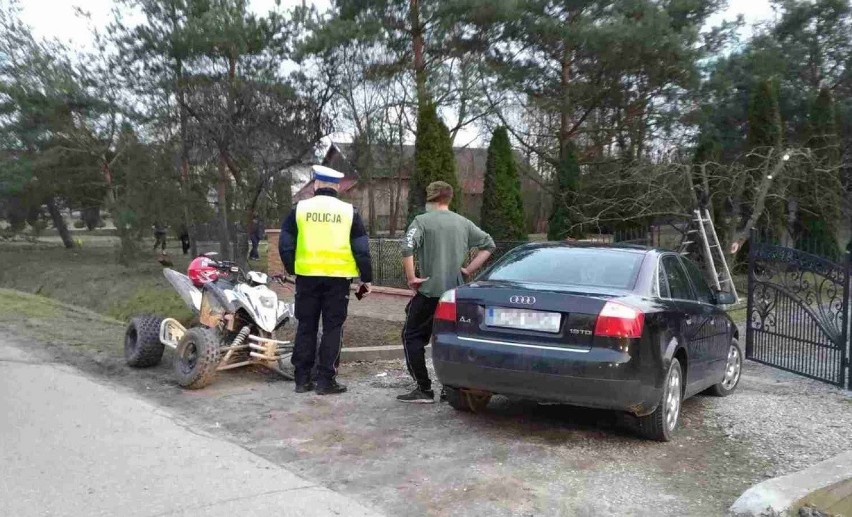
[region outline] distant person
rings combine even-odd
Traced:
[[[161,249],[163,254],[165,254],[166,242],[167,226],[158,220],[153,226],[155,241],[153,248],[155,251],[159,246]]]
[[[447,183],[440,181],[430,184],[426,189],[426,213],[417,216],[409,227],[403,243],[403,265],[408,285],[416,293],[406,308],[406,317],[402,337],[407,367],[417,386],[412,392],[396,397],[399,401],[409,403],[434,403],[434,394],[425,361],[425,348],[431,337],[434,312],[443,293],[464,283],[465,278],[477,270],[487,261],[495,247],[493,238],[469,220],[448,209],[454,194],[452,187]],[[467,267],[462,267],[471,248],[479,248],[478,252]],[[415,275],[415,254],[420,268],[421,278]]]
[[[359,295],[369,294],[372,277],[372,269],[368,237],[362,220],[357,210],[350,204],[338,199],[339,184],[344,175],[324,166],[314,166],[315,197],[298,202],[283,222],[280,235],[279,252],[284,266],[288,272],[296,275],[295,314],[298,324],[291,362],[295,368],[295,392],[302,393],[314,390],[320,395],[344,393],[347,388],[336,381],[336,365],[341,351],[342,327],[346,319],[352,278],[360,278],[361,284]],[[323,333],[317,353],[317,337],[320,317],[322,320]],[[311,373],[315,363],[317,367],[316,385],[311,380]]]
[[[187,255],[189,252],[191,246],[189,233],[186,227],[183,227],[179,237],[180,242],[181,240],[181,244],[183,255]]]
[[[260,260],[258,248],[260,240],[262,240],[265,234],[263,222],[255,215],[252,219],[250,231],[251,249],[249,255],[249,260]]]

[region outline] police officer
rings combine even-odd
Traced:
[[[279,244],[279,253],[287,271],[296,275],[295,315],[298,325],[292,360],[295,370],[296,393],[303,393],[314,390],[321,395],[344,393],[347,388],[336,381],[336,365],[341,349],[342,327],[347,315],[350,283],[353,278],[360,278],[362,293],[369,293],[372,271],[369,249],[369,240],[360,215],[352,205],[338,199],[339,184],[344,175],[328,167],[313,166],[315,196],[298,203],[283,222]],[[322,317],[323,332],[317,355],[317,336],[320,317]],[[316,387],[311,380],[311,373],[316,361],[317,368]]]

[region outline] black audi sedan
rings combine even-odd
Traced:
[[[738,330],[721,306],[733,303],[733,294],[711,291],[695,263],[675,253],[634,246],[543,243],[525,245],[512,250],[475,281],[444,294],[435,313],[432,354],[435,369],[449,403],[456,409],[476,412],[485,408],[493,394],[622,411],[634,415],[641,433],[652,440],[670,441],[676,428],[683,399],[707,390],[720,397],[733,393],[739,381],[743,355],[738,340]]]

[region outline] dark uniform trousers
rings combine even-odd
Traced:
[[[402,335],[406,364],[409,372],[416,381],[422,391],[431,391],[431,381],[428,374],[425,356],[425,348],[431,339],[434,314],[440,299],[436,297],[428,297],[418,293],[410,300],[406,308],[406,322],[403,328]]]
[[[345,278],[310,276],[296,276],[295,314],[298,324],[292,360],[295,370],[295,380],[297,384],[307,384],[310,380],[312,370],[316,362],[317,385],[328,386],[334,379],[342,342],[342,328],[347,316],[351,279]],[[323,334],[317,354],[317,339],[320,317],[322,317]]]

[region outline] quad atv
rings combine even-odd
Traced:
[[[197,316],[198,325],[186,328],[175,319],[142,314],[131,319],[125,334],[125,358],[129,366],[139,368],[155,366],[160,363],[165,346],[175,350],[174,366],[178,384],[189,389],[200,389],[212,382],[217,371],[255,364],[266,366],[292,381],[288,365],[293,349],[292,342],[275,339],[276,334],[293,316],[292,306],[279,300],[276,294],[267,285],[270,280],[266,274],[254,271],[246,272],[235,263],[224,261],[216,261],[211,258],[208,262],[219,272],[215,280],[203,284],[199,290],[187,276],[172,269],[164,268],[164,275],[188,306]],[[273,277],[274,281],[284,281],[279,277]]]

